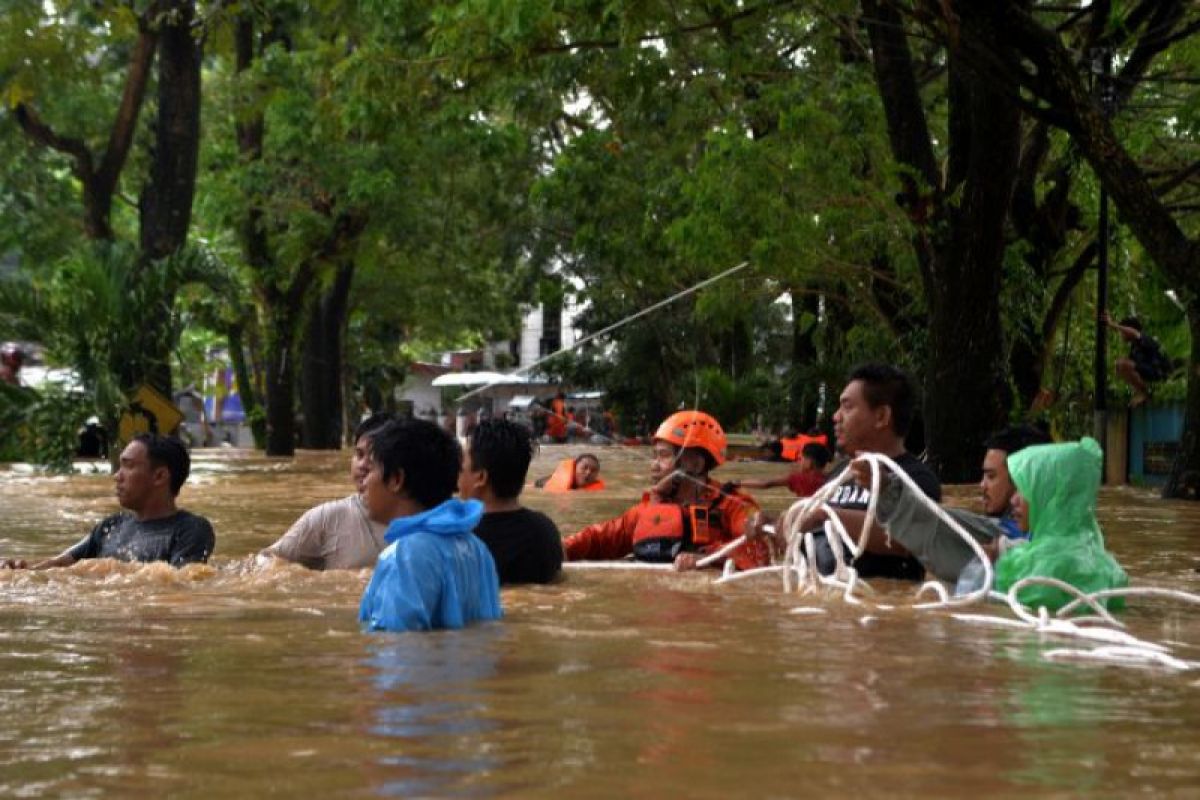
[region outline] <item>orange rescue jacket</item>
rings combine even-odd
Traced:
[[[576,459],[571,458],[561,460],[556,467],[555,471],[545,482],[542,487],[546,491],[556,493],[563,493],[574,490],[594,491],[604,489],[605,487],[603,480],[598,480],[586,486],[578,487],[574,486],[575,468]]]
[[[678,552],[711,553],[742,534],[748,517],[757,510],[758,505],[749,495],[736,490],[722,494],[720,484],[710,479],[705,501],[691,506],[665,502],[650,493],[644,494],[641,502],[617,518],[588,526],[566,539],[563,543],[567,560],[616,560],[632,554],[640,560],[671,561]],[[771,557],[765,541],[757,540],[738,547],[730,556],[739,570],[769,565]]]

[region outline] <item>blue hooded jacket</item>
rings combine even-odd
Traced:
[[[499,594],[499,581],[493,559],[485,544],[472,533],[483,513],[483,505],[475,500],[451,499],[420,514],[394,519],[384,535],[388,545],[378,558],[375,570],[361,601],[359,618],[366,628],[399,631],[461,628],[471,622],[499,619],[502,615]]]

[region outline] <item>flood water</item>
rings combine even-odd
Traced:
[[[367,573],[315,573],[296,566],[261,567],[253,557],[311,504],[349,494],[348,454],[301,454],[293,461],[268,460],[243,451],[198,451],[180,504],[213,520],[218,551],[209,565],[184,568],[92,562],[41,573],[0,571],[0,797],[398,796],[403,797],[799,797],[1130,796],[1196,797],[1200,790],[1200,673],[1048,662],[1042,652],[1074,643],[956,621],[944,612],[871,613],[840,602],[781,594],[776,579],[714,587],[711,575],[571,571],[555,586],[503,590],[504,621],[457,632],[364,635],[355,620]],[[1135,582],[1200,592],[1200,506],[1159,500],[1145,489],[1105,489],[1100,514],[1110,546]],[[117,507],[107,474],[46,478],[0,467],[0,556],[43,557],[59,553]],[[649,465],[646,449],[602,451],[607,490],[567,497],[526,491],[526,503],[549,514],[565,533],[621,512],[640,495]],[[1135,601],[1124,617],[1134,635],[1172,644],[1176,657],[1200,661],[1200,607]],[[778,475],[783,465],[738,463],[717,472],[723,478]],[[580,449],[548,448],[536,460],[530,478],[551,473],[555,460]],[[875,581],[883,599],[904,603],[914,587]],[[787,506],[785,489],[757,494],[769,509]],[[951,490],[952,501],[969,506],[973,490]],[[824,605],[825,615],[788,613],[799,606]]]

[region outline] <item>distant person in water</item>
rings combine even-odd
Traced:
[[[689,410],[673,414],[662,423],[655,434],[651,466],[653,486],[640,503],[616,518],[588,526],[563,541],[567,560],[612,560],[631,556],[642,561],[672,563],[678,571],[695,569],[698,559],[721,548],[752,528],[751,518],[758,508],[753,498],[728,485],[722,486],[710,477],[710,472],[726,461],[727,438],[716,419],[704,412]],[[741,544],[728,556],[740,570],[769,565],[770,553],[762,540]]]
[[[1118,333],[1129,345],[1128,357],[1117,360],[1115,364],[1117,375],[1133,389],[1133,396],[1129,404],[1132,409],[1140,406],[1150,397],[1153,385],[1166,379],[1171,374],[1172,364],[1157,340],[1143,332],[1141,323],[1137,317],[1129,316],[1116,324],[1107,312],[1102,312],[1100,318],[1105,325]]]
[[[495,420],[480,424],[467,440],[458,482],[460,498],[478,500],[484,504],[484,514],[474,532],[487,546],[493,557],[501,584],[548,583],[560,574],[563,557],[561,537],[555,522],[542,513],[523,507],[519,500],[531,461],[537,446],[528,429],[514,422]]]
[[[576,490],[596,491],[606,487],[600,476],[600,462],[598,457],[588,452],[576,457],[561,460],[552,475],[538,479],[534,485],[548,492],[561,493]]]
[[[828,449],[820,443],[810,442],[803,447],[796,469],[782,477],[758,480],[743,480],[736,483],[739,488],[751,488],[764,489],[785,486],[798,497],[810,497],[826,482],[825,468],[831,459]]]
[[[500,618],[499,582],[494,561],[486,545],[473,532],[484,512],[480,501],[453,499],[463,459],[458,443],[447,431],[423,420],[407,419],[392,421],[370,433],[370,462],[361,493],[371,521],[388,524],[385,546],[361,601],[359,619],[367,629],[402,631],[459,628],[473,622]]]
[[[105,558],[141,562],[164,561],[175,567],[207,561],[215,546],[215,536],[209,520],[176,507],[176,498],[190,471],[190,457],[179,439],[153,434],[140,434],[120,454],[119,468],[114,477],[118,502],[126,510],[108,517],[95,526],[88,536],[59,555],[30,565],[23,559],[9,559],[4,564],[6,568],[35,570],[69,566],[82,559]]]
[[[548,410],[544,412],[545,418],[545,427],[544,434],[552,443],[565,444],[568,439],[568,420],[565,394],[560,390],[550,402]]]
[[[369,464],[370,434],[391,420],[393,416],[385,412],[373,415],[360,422],[354,433],[354,447],[350,462],[350,476],[356,492],[343,498],[323,503],[305,512],[280,539],[263,551],[263,555],[271,555],[318,570],[339,569],[358,569],[372,567],[384,546],[385,523],[371,521],[361,496]]]

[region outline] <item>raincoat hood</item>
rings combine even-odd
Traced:
[[[455,498],[451,498],[437,506],[419,514],[398,518],[392,521],[385,532],[385,541],[391,543],[405,536],[421,531],[443,536],[459,535],[474,530],[482,516],[484,508],[480,501],[472,499],[466,501]]]
[[[1104,547],[1103,537],[1095,515],[1103,459],[1100,447],[1094,439],[1084,438],[1080,442],[1032,446],[1009,456],[1007,462],[1012,481],[1027,503],[1032,542],[1008,551],[996,564],[996,589],[1003,592],[1023,578],[1034,576],[1052,577],[1069,583],[1085,592],[1121,587],[1129,583],[1126,574]],[[1043,586],[1031,586],[1020,591],[1019,598],[1022,603],[1035,608],[1042,605],[1054,611],[1073,599],[1063,591]],[[1119,598],[1109,598],[1108,608],[1120,608],[1123,604]]]

